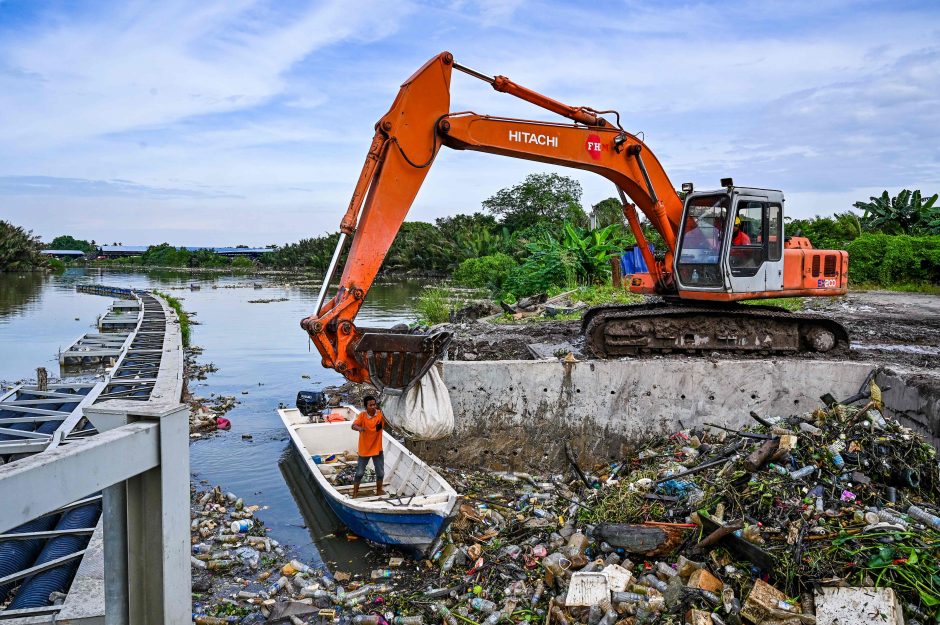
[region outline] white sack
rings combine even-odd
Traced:
[[[455,421],[448,390],[439,370],[439,365],[434,365],[408,392],[399,396],[388,396],[383,403],[382,410],[389,423],[412,438],[419,440],[435,440],[448,436],[454,431]]]

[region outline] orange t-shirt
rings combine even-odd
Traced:
[[[376,456],[383,452],[382,441],[382,431],[375,428],[381,423],[384,429],[384,416],[378,408],[374,417],[370,417],[367,412],[361,411],[354,421],[354,425],[362,426],[363,430],[359,432],[358,454],[362,457],[369,457]]]

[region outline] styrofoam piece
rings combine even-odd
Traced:
[[[615,564],[610,564],[605,567],[602,572],[607,577],[608,583],[608,587],[611,592],[622,592],[626,590],[632,580],[633,575],[630,571],[619,565]]]
[[[602,572],[574,572],[571,577],[565,602],[565,606],[593,606],[610,597],[610,592],[607,575]]]
[[[904,625],[903,612],[892,588],[824,587],[815,594],[816,615],[817,625],[868,625],[872,623],[883,625]]]

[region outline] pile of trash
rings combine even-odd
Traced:
[[[203,434],[220,430],[228,430],[232,426],[230,421],[225,415],[239,403],[234,396],[213,395],[209,398],[193,397],[189,400],[190,409],[189,424],[190,438],[195,439],[201,438]]]
[[[253,510],[219,489],[195,496],[193,570],[198,574],[222,571],[238,575],[229,595],[195,620],[206,625],[229,622],[353,623],[357,625],[490,625],[536,621],[553,625],[627,625],[651,623],[807,625],[832,622],[929,623],[940,621],[940,474],[935,450],[909,429],[881,413],[880,392],[874,384],[861,398],[828,404],[810,413],[784,418],[752,414],[754,425],[740,430],[713,425],[652,439],[623,462],[583,470],[569,453],[570,476],[440,469],[463,497],[458,514],[423,560],[389,559],[367,577],[315,569],[297,561],[285,562],[284,552],[253,519]]]
[[[830,622],[832,614],[859,612],[861,604],[881,614],[876,620],[871,612],[859,622],[903,622],[902,609],[910,623],[940,621],[940,475],[935,450],[919,436],[881,413],[880,390],[872,383],[869,400],[861,409],[833,401],[826,407],[794,418],[762,417],[753,412],[754,426],[737,431],[714,425],[652,440],[629,460],[587,475],[571,460],[577,480],[567,484],[561,475],[545,481],[523,473],[490,475],[513,489],[466,479],[457,490],[469,493],[448,545],[438,555],[442,572],[459,571],[459,576],[450,575],[453,604],[445,608],[472,622],[490,623],[549,618],[554,624],[689,623],[699,625],[747,622],[783,624]]]

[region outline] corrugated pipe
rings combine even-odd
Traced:
[[[0,578],[10,575],[29,567],[43,548],[46,539],[36,539],[27,540],[9,540],[0,542]],[[59,516],[52,514],[30,521],[11,530],[7,533],[12,534],[52,530]],[[9,592],[15,584],[0,585],[0,605],[5,601]]]
[[[75,559],[57,567],[36,574],[25,581],[8,607],[12,610],[47,606],[50,602],[49,597],[52,592],[65,592],[70,585],[80,561]],[[66,535],[53,538],[48,541],[33,566],[41,564],[78,551],[86,547],[90,539],[88,535]],[[101,509],[100,501],[65,512],[56,526],[55,530],[62,530],[94,527],[97,522]]]

